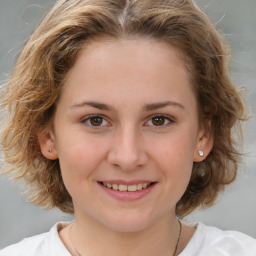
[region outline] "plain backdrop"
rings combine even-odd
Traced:
[[[239,176],[236,182],[232,185],[220,196],[216,205],[206,210],[198,210],[186,218],[191,221],[198,220],[210,225],[213,225],[223,229],[229,229],[241,231],[256,238],[256,136],[255,134],[256,122],[255,118],[256,108],[256,17],[255,13],[256,7],[256,0],[196,0],[197,3],[208,15],[217,28],[222,31],[230,44],[233,52],[233,58],[230,64],[230,69],[234,80],[237,84],[246,88],[244,95],[245,95],[248,101],[248,105],[252,112],[252,119],[244,125],[244,140],[243,151],[248,154],[244,157],[244,163],[241,167]],[[72,216],[63,213],[56,209],[52,210],[43,210],[26,202],[26,196],[21,195],[23,184],[21,183],[17,184],[11,181],[5,176],[0,176],[0,248],[16,242],[26,237],[47,231],[56,222],[62,220],[71,220]],[[40,20],[55,2],[54,0],[0,0],[0,81],[1,85],[8,78],[8,74],[14,66],[21,48]]]

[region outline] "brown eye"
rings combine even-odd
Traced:
[[[154,115],[154,116],[150,118],[146,124],[146,126],[149,126],[157,128],[162,128],[167,127],[173,123],[174,121],[172,117],[163,115]]]
[[[159,116],[152,118],[152,124],[156,126],[163,126],[165,124],[166,118],[163,116]]]
[[[80,122],[88,127],[95,128],[102,128],[106,126],[110,126],[109,125],[108,121],[102,116],[100,115],[90,115],[86,117],[81,120]]]
[[[89,121],[90,123],[90,125],[95,126],[101,126],[103,122],[103,118],[99,116],[93,116],[95,117],[90,117]]]

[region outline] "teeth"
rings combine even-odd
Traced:
[[[127,191],[127,185],[119,185],[119,191]]]
[[[112,187],[114,190],[118,190],[119,188],[119,186],[117,184],[113,184]]]
[[[143,183],[142,186],[144,190],[146,188],[148,184],[147,183]]]
[[[133,192],[137,191],[137,185],[136,184],[134,185],[129,185],[128,187],[128,191]]]
[[[143,184],[138,184],[137,186],[137,190],[142,190],[143,186]]]
[[[103,185],[108,188],[110,188],[114,190],[118,190],[124,192],[128,192],[126,191],[133,192],[138,191],[144,189],[148,187],[151,183],[143,183],[131,185],[117,184],[112,184],[104,182],[103,181]]]

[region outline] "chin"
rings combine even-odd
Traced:
[[[104,224],[108,229],[119,232],[138,232],[146,229],[151,226],[155,222],[154,218],[150,218],[149,216],[142,215],[140,214],[138,215],[126,213],[125,215],[120,215],[116,216],[113,214],[107,221],[106,219]]]
[[[131,223],[108,223],[108,226],[107,226],[110,230],[118,232],[124,232],[128,233],[139,232],[143,230],[147,229],[148,226],[151,226],[141,223],[133,223],[129,222]]]

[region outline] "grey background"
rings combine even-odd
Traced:
[[[204,211],[197,211],[186,218],[191,221],[197,220],[225,229],[232,229],[240,231],[250,235],[256,238],[256,137],[255,132],[256,122],[255,118],[256,108],[256,12],[256,0],[214,0],[210,1],[202,0],[197,0],[198,5],[207,13],[217,28],[223,32],[231,46],[233,53],[233,57],[230,67],[234,81],[238,84],[247,88],[244,92],[252,113],[252,119],[244,125],[244,140],[243,151],[248,154],[244,158],[244,164],[240,167],[241,171],[237,180],[234,184],[228,187],[224,194],[219,197],[218,204]],[[30,204],[26,203],[26,197],[20,194],[23,184],[21,183],[17,184],[11,181],[5,176],[0,176],[0,249],[23,238],[46,231],[56,222],[60,220],[69,220],[73,217],[56,210],[46,211]],[[54,3],[54,0],[0,0],[0,83],[3,83],[7,78],[10,71],[14,65],[20,50],[40,19]]]

